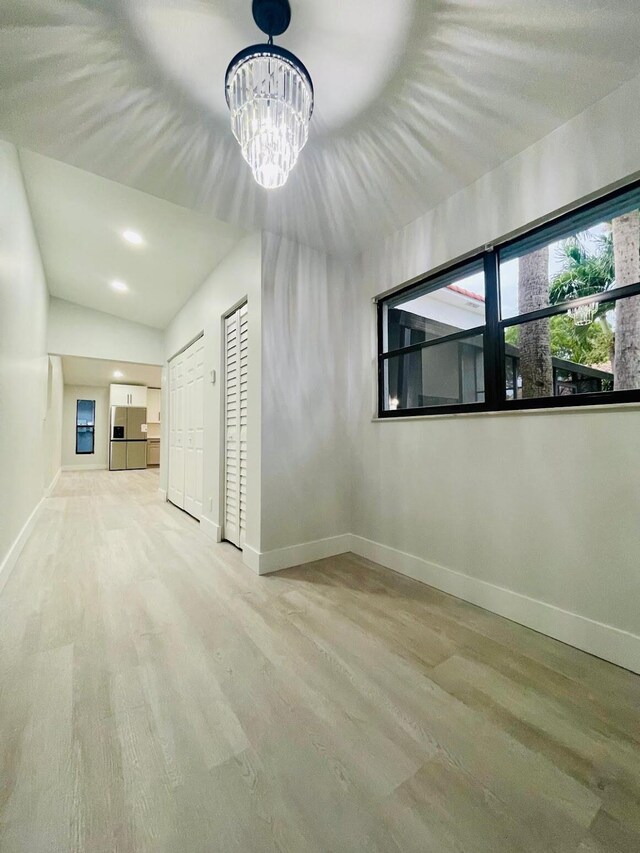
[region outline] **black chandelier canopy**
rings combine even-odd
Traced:
[[[252,13],[257,26],[266,34],[271,38],[281,35],[288,29],[291,18],[291,9],[288,0],[253,0],[252,5]]]

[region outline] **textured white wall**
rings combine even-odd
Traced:
[[[237,244],[184,306],[165,331],[164,345],[165,359],[169,359],[201,333],[205,333],[205,366],[203,521],[218,527],[222,520],[222,451],[222,339],[223,315],[246,298],[249,308],[248,449],[247,546],[260,551],[261,403],[260,395],[261,371],[261,234],[252,234]],[[162,385],[163,395],[161,458],[161,488],[166,489],[169,449],[169,416],[167,370]],[[212,386],[209,375],[212,369],[216,370],[217,380]]]
[[[42,264],[33,228],[16,150],[13,146],[0,141],[0,567],[27,521],[43,496],[44,483],[51,465],[46,457],[44,437],[47,412],[47,391],[48,369],[46,338],[48,295]]]
[[[49,352],[64,355],[148,364],[163,364],[163,334],[161,330],[120,318],[51,296],[50,302],[47,340]]]
[[[476,589],[475,580],[487,582],[485,607],[500,600],[500,587],[635,635],[640,634],[639,508],[640,504],[640,410],[632,409],[449,417],[375,423],[375,324],[371,297],[624,179],[640,170],[640,113],[628,107],[640,100],[640,79],[636,79],[397,234],[363,254],[362,280],[353,330],[351,393],[355,447],[353,458],[353,533],[465,576],[454,580],[459,594]]]
[[[350,531],[351,510],[347,370],[350,330],[348,321],[350,310],[346,269],[324,253],[264,232],[262,278],[263,296],[262,417],[262,550],[268,551],[345,534]]]
[[[75,469],[85,469],[108,468],[109,430],[109,388],[102,386],[80,386],[64,385],[64,395],[62,429],[62,465],[64,470]],[[76,454],[76,437],[75,432],[77,403],[79,399],[96,401],[94,454]]]

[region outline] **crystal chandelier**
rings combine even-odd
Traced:
[[[282,34],[289,25],[291,12],[288,0],[253,0],[252,10],[255,22],[269,37],[269,43],[249,46],[237,54],[230,62],[225,77],[226,100],[230,110],[232,130],[258,184],[268,189],[278,188],[284,185],[307,140],[310,119],[313,111],[314,91],[310,75],[298,58],[286,49],[273,44],[273,36]]]

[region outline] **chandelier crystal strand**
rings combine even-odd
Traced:
[[[590,303],[584,304],[568,309],[568,313],[576,326],[585,326],[589,325],[594,321],[597,310],[597,303],[594,302]]]
[[[296,64],[295,57],[288,58],[286,51],[266,45],[257,45],[255,50],[231,65],[227,75],[227,98],[231,113],[232,130],[241,148],[243,156],[249,165],[258,184],[268,189],[274,189],[284,185],[308,138],[309,124],[313,108],[313,89],[310,78],[303,67]]]

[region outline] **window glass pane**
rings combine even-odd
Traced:
[[[514,353],[518,351],[513,347],[506,344],[505,365],[506,399],[511,400],[522,397],[521,386],[521,376],[518,369],[518,360]]]
[[[93,428],[85,427],[77,427],[77,453],[93,453],[94,433]]]
[[[607,214],[610,218],[592,219],[587,228],[585,217],[578,217],[582,226],[559,238],[556,232],[549,241],[531,251],[531,245],[525,238],[522,242],[520,254],[514,257],[513,248],[500,252],[500,294],[501,314],[504,319],[569,300],[588,296],[640,281],[640,253],[638,249],[640,234],[640,221],[637,207],[629,212],[626,208],[630,205],[619,203],[617,210],[598,210],[593,215]]]
[[[507,399],[564,396],[588,393],[640,389],[640,297],[636,296],[593,306],[590,316],[563,314],[505,329],[505,367]]]
[[[463,271],[438,279],[436,283],[418,285],[410,291],[385,301],[385,352],[485,325],[485,296],[484,275],[481,264],[476,263]]]
[[[412,409],[432,406],[482,402],[484,397],[483,335],[476,335],[471,337],[429,346],[417,351],[390,357],[384,361],[385,381],[384,410]]]
[[[77,400],[77,426],[94,426],[95,408],[95,401],[83,400]]]

